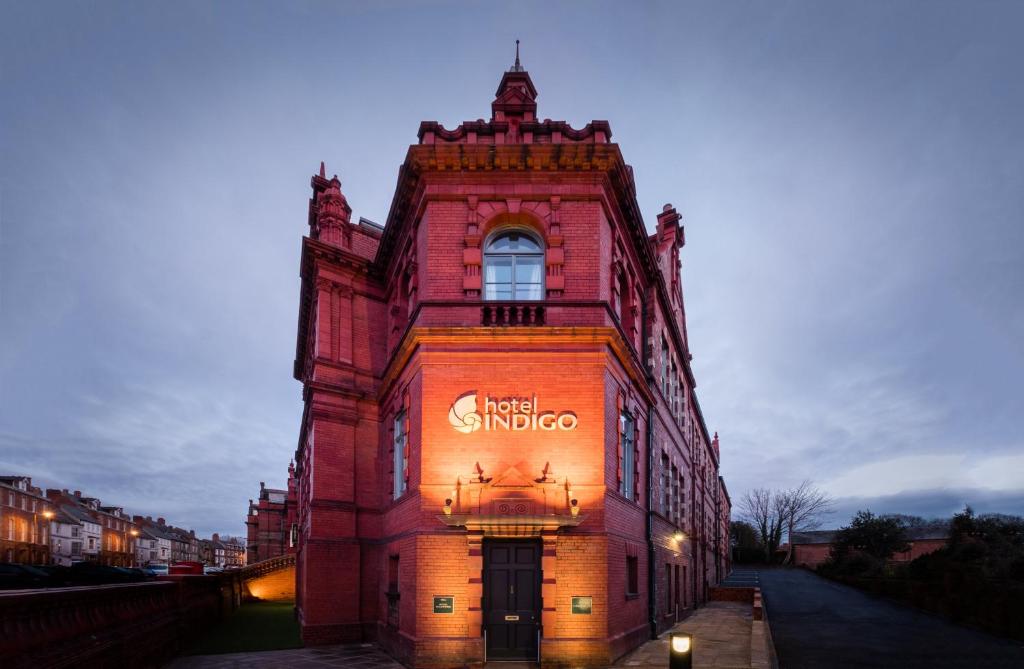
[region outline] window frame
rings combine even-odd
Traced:
[[[496,302],[509,301],[526,301],[530,302],[543,301],[546,295],[546,250],[542,237],[530,229],[519,227],[504,227],[490,234],[483,245],[481,291],[483,300]],[[535,298],[525,297],[518,297],[517,276],[518,258],[540,259],[540,267],[539,295]],[[514,235],[525,237],[531,241],[538,247],[538,251],[508,251],[490,250],[492,245],[504,237]],[[487,281],[488,267],[493,260],[511,258],[510,279],[508,283],[491,283]],[[511,297],[505,298],[489,295],[488,285],[501,286],[509,286]],[[538,285],[530,283],[523,285],[530,286]]]
[[[636,458],[636,421],[634,417],[627,409],[623,409],[619,417],[622,446],[622,482],[620,488],[620,493],[631,502],[635,501],[636,492],[635,485],[637,463]]]
[[[394,477],[393,486],[393,499],[400,499],[407,490],[407,486],[404,474],[408,465],[405,453],[408,436],[405,432],[404,425],[406,411],[403,409],[396,414],[393,421],[393,435],[392,440]]]

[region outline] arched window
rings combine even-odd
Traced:
[[[498,234],[491,238],[485,246],[484,259],[484,300],[542,300],[544,296],[544,277],[545,269],[543,248],[534,236],[521,230],[509,230]]]

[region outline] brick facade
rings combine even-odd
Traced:
[[[253,564],[282,555],[296,552],[295,539],[297,539],[297,489],[294,465],[290,464],[288,470],[288,482],[286,490],[268,488],[261,481],[259,495],[256,501],[249,499],[249,510],[246,518],[247,534],[246,551],[247,564]]]
[[[669,204],[658,214],[656,232],[648,235],[636,201],[634,180],[606,121],[594,121],[578,131],[562,122],[536,120],[536,89],[518,62],[501,80],[489,121],[466,122],[452,131],[425,121],[403,164],[387,224],[354,223],[338,177],[313,176],[309,214],[310,236],[303,239],[295,377],[303,383],[305,406],[294,468],[298,509],[297,608],[306,644],[374,639],[409,666],[456,666],[482,661],[505,624],[527,634],[517,648],[535,647],[543,665],[606,665],[708,598],[708,590],[727,573],[729,501],[719,470],[718,439],[710,437],[694,393],[680,274],[681,218]],[[535,547],[537,602],[517,624],[492,621],[500,594],[484,565],[487,549],[511,540]],[[500,255],[495,240],[539,249],[536,257]],[[503,262],[513,268],[512,299],[489,299],[503,294]],[[532,580],[508,585],[521,599]]]

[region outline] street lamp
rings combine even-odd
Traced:
[[[670,633],[669,656],[669,669],[692,669],[692,635],[683,633]]]
[[[677,542],[682,542],[685,538],[685,534],[681,531],[677,530],[673,535],[673,539]]]
[[[48,520],[52,519],[54,517],[54,513],[53,512],[49,510],[45,510],[42,514],[44,518]]]

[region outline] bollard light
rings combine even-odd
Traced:
[[[692,638],[690,634],[678,633],[670,633],[669,656],[669,669],[692,669]]]
[[[451,515],[452,511],[452,498],[446,498],[442,509],[445,515]]]

